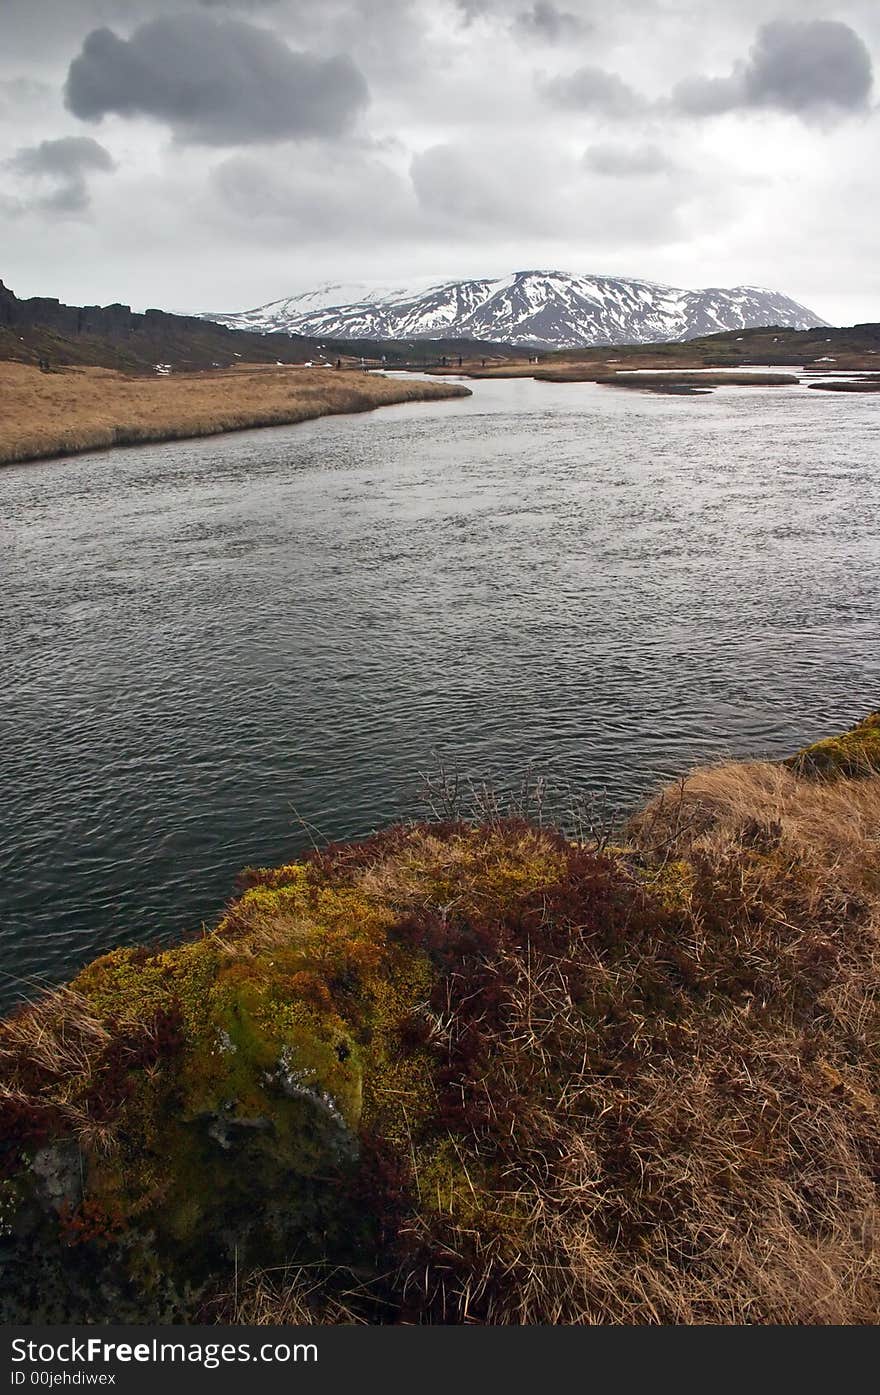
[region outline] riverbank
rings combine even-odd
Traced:
[[[122,948],[94,961],[71,983],[0,1024],[0,1200],[5,1236],[5,1321],[220,1320],[267,1323],[874,1324],[880,1315],[875,1170],[880,1140],[876,986],[880,947],[876,828],[880,802],[879,714],[782,762],[730,762],[699,770],[654,796],[625,828],[580,842],[518,817],[402,825],[358,843],[325,847],[288,866],[246,870],[237,896],[214,929],[172,949]]]
[[[367,411],[380,406],[470,395],[462,385],[400,379],[345,370],[246,365],[232,370],[150,377],[131,376],[101,368],[72,368],[46,373],[24,364],[0,362],[0,465],[118,446],[183,439],[246,429],[293,424],[326,415]]]

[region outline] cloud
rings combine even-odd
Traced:
[[[91,138],[85,137],[66,137],[53,140],[44,140],[37,145],[21,148],[12,158],[9,165],[19,172],[28,175],[46,175],[65,178],[91,171],[110,171],[115,167],[113,159],[103,145]]]
[[[693,115],[711,115],[742,109],[774,109],[793,113],[805,118],[839,115],[867,110],[873,80],[872,59],[862,39],[848,24],[832,20],[794,21],[778,20],[761,26],[747,60],[737,65],[729,76],[721,78],[695,77],[678,84],[673,94],[673,104],[680,110]]]
[[[460,12],[463,22],[468,25],[490,13],[493,6],[493,0],[455,0],[456,9]]]
[[[412,224],[416,209],[411,186],[386,163],[365,151],[336,148],[332,152],[300,151],[281,162],[263,155],[241,154],[228,157],[211,174],[211,188],[217,210],[229,222],[286,242],[337,242],[365,236],[396,237]]]
[[[551,42],[559,42],[579,35],[588,25],[581,19],[570,12],[561,10],[549,0],[538,0],[529,9],[521,11],[517,16],[515,22],[516,28],[528,37]]]
[[[415,157],[411,166],[411,178],[420,207],[429,219],[444,225],[463,223],[491,228],[510,222],[514,227],[532,221],[537,209],[532,208],[518,176],[522,171],[519,156],[506,155],[504,151],[479,151],[448,143],[433,146]]]
[[[412,161],[411,176],[422,217],[422,230],[448,243],[451,234],[464,240],[473,235],[484,242],[491,236],[493,243],[510,239],[602,239],[602,244],[641,245],[679,233],[681,212],[692,196],[689,178],[683,172],[662,181],[631,179],[618,181],[596,176],[563,147],[523,139],[515,148],[500,142],[481,144],[442,144],[427,149]]]
[[[584,167],[590,172],[616,178],[628,178],[675,173],[679,168],[659,146],[650,143],[633,146],[605,143],[591,146],[584,152],[583,161]]]
[[[47,83],[28,77],[19,77],[0,81],[0,110],[11,113],[20,108],[30,106],[45,105],[52,96],[53,88]]]
[[[618,75],[597,66],[585,65],[570,74],[539,80],[539,90],[548,102],[561,109],[591,112],[615,118],[625,118],[642,112],[647,106],[645,99]]]
[[[167,123],[180,141],[211,145],[229,145],[279,141],[283,139],[337,136],[348,130],[369,99],[366,81],[351,59],[343,55],[327,58],[292,50],[278,35],[244,21],[194,13],[166,16],[141,25],[127,41],[105,27],[89,33],[78,56],[71,63],[65,88],[66,107],[83,120],[98,121],[110,112],[125,116],[148,116]]]
[[[35,209],[60,215],[76,215],[86,211],[90,203],[88,176],[94,173],[108,173],[115,169],[115,162],[105,147],[93,139],[84,137],[63,137],[20,148],[6,163],[7,168],[27,181],[36,180],[44,189],[35,196],[15,202],[11,207],[13,212],[22,213]]]

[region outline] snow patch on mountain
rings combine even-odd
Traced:
[[[578,275],[557,271],[522,271],[500,278],[397,287],[331,283],[239,313],[205,314],[207,318],[231,327],[263,332],[275,331],[338,339],[402,339],[463,338],[547,349],[684,340],[715,332],[773,324],[803,330],[827,324],[814,313],[781,293],[754,286],[689,290],[632,278]]]

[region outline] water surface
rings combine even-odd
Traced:
[[[114,943],[165,939],[216,914],[242,865],[287,859],[313,837],[353,836],[422,808],[418,774],[441,760],[504,787],[518,782],[531,762],[555,779],[628,806],[659,779],[714,754],[782,754],[878,706],[878,400],[795,389],[732,388],[694,399],[515,380],[474,382],[472,399],[397,407],[287,427],[11,467],[0,471],[3,693],[0,756],[0,997],[8,1002],[38,979],[59,980]]]

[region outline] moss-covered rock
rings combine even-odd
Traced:
[[[871,714],[851,729],[841,734],[826,738],[804,748],[785,763],[798,774],[832,777],[838,775],[857,777],[880,773],[880,710]]]
[[[553,879],[561,861],[556,839],[530,830],[486,832],[463,826],[445,830],[410,829],[284,867],[245,873],[246,888],[211,933],[172,949],[121,948],[93,962],[64,990],[7,1022],[0,1038],[7,1092],[0,1104],[0,1145],[11,1190],[17,1302],[33,1303],[52,1255],[61,1276],[49,1287],[68,1296],[56,1319],[100,1316],[101,1287],[82,1289],[82,1251],[92,1252],[95,1272],[110,1265],[115,1298],[122,1277],[141,1295],[144,1317],[175,1307],[186,1313],[208,1280],[238,1265],[266,1264],[290,1257],[360,1263],[382,1247],[382,1211],[396,1187],[399,1158],[419,1155],[439,1178],[444,1166],[427,1120],[437,1112],[436,1063],[426,1044],[433,1029],[426,1007],[444,967],[443,928],[451,908],[502,907]],[[412,928],[414,904],[425,922]]]

